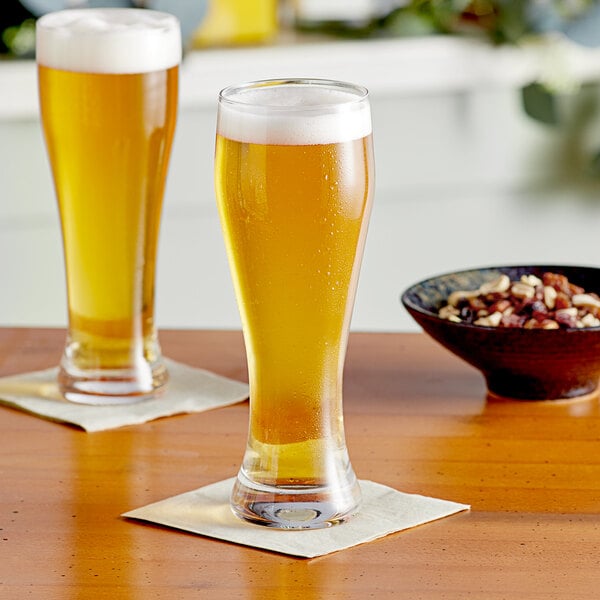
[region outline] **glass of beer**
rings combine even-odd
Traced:
[[[167,383],[168,376],[161,355],[154,323],[155,267],[163,196],[177,114],[178,70],[182,51],[179,21],[170,14],[141,9],[76,9],[49,13],[38,20],[36,42],[41,120],[59,208],[65,263],[69,318],[67,339],[59,371],[59,385],[66,400],[90,404],[114,404],[134,402],[154,395]]]
[[[215,167],[215,186],[222,227],[243,328],[249,372],[250,392],[249,434],[245,453],[231,497],[232,509],[242,520],[282,529],[319,529],[343,522],[359,511],[361,492],[347,452],[343,423],[342,380],[348,333],[372,199],[374,169],[370,107],[366,88],[335,81],[297,79],[260,81],[226,88],[219,95]]]

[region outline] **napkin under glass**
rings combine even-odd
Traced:
[[[200,412],[237,403],[248,398],[248,385],[213,373],[165,358],[165,363],[169,373],[169,381],[165,391],[155,397],[130,404],[96,406],[73,403],[62,398],[57,385],[58,367],[0,378],[0,403],[51,420],[78,426],[89,432],[93,432],[139,424],[159,418],[186,413]]]
[[[346,523],[318,530],[283,530],[270,528],[245,522],[234,515],[230,508],[229,497],[235,478],[231,478],[124,513],[123,517],[155,523],[205,536],[239,544],[299,557],[311,558],[331,553],[380,538],[389,534],[437,520],[470,509],[469,505],[413,494],[403,493],[384,485],[366,480],[360,481],[363,499],[361,511]]]

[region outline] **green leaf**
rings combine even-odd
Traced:
[[[408,37],[432,34],[437,32],[437,28],[429,16],[408,10],[400,9],[390,14],[385,20],[384,26],[386,31],[396,36]]]
[[[25,56],[34,54],[35,44],[35,21],[29,18],[20,25],[9,27],[2,32],[2,41],[11,53],[16,56]]]
[[[537,83],[533,83],[526,86],[522,89],[522,100],[524,109],[527,115],[536,120],[549,125],[559,125],[559,118],[556,97],[541,84]]]

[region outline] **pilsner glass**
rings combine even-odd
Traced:
[[[222,90],[218,105],[215,186],[222,227],[244,332],[250,380],[250,415],[247,448],[231,497],[232,510],[243,519],[274,528],[315,529],[343,522],[359,510],[361,492],[347,453],[343,424],[342,378],[349,326],[371,205],[373,182],[372,130],[368,94],[364,88],[340,82],[319,80],[259,81]]]
[[[140,9],[83,9],[52,12],[37,20],[37,56],[41,119],[59,207],[66,273],[69,321],[67,339],[59,371],[59,385],[66,399],[89,404],[129,403],[154,395],[169,378],[160,353],[154,322],[154,289],[156,256],[163,196],[177,114],[178,68],[181,58],[181,34],[178,20],[170,14]]]

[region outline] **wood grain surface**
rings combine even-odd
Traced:
[[[311,561],[288,557],[120,518],[125,511],[235,475],[245,447],[248,403],[199,414],[172,417],[137,426],[90,434],[73,427],[57,424],[8,408],[0,408],[0,599],[192,599],[304,600],[390,598],[429,599],[597,599],[600,595],[600,412],[597,398],[561,403],[527,403],[488,398],[481,375],[421,334],[352,333],[350,339],[345,378],[345,417],[347,441],[357,475],[406,491],[472,504],[473,510]],[[162,331],[160,337],[165,356],[235,378],[246,380],[245,354],[239,331]],[[0,376],[57,364],[65,336],[61,329],[0,329]]]

